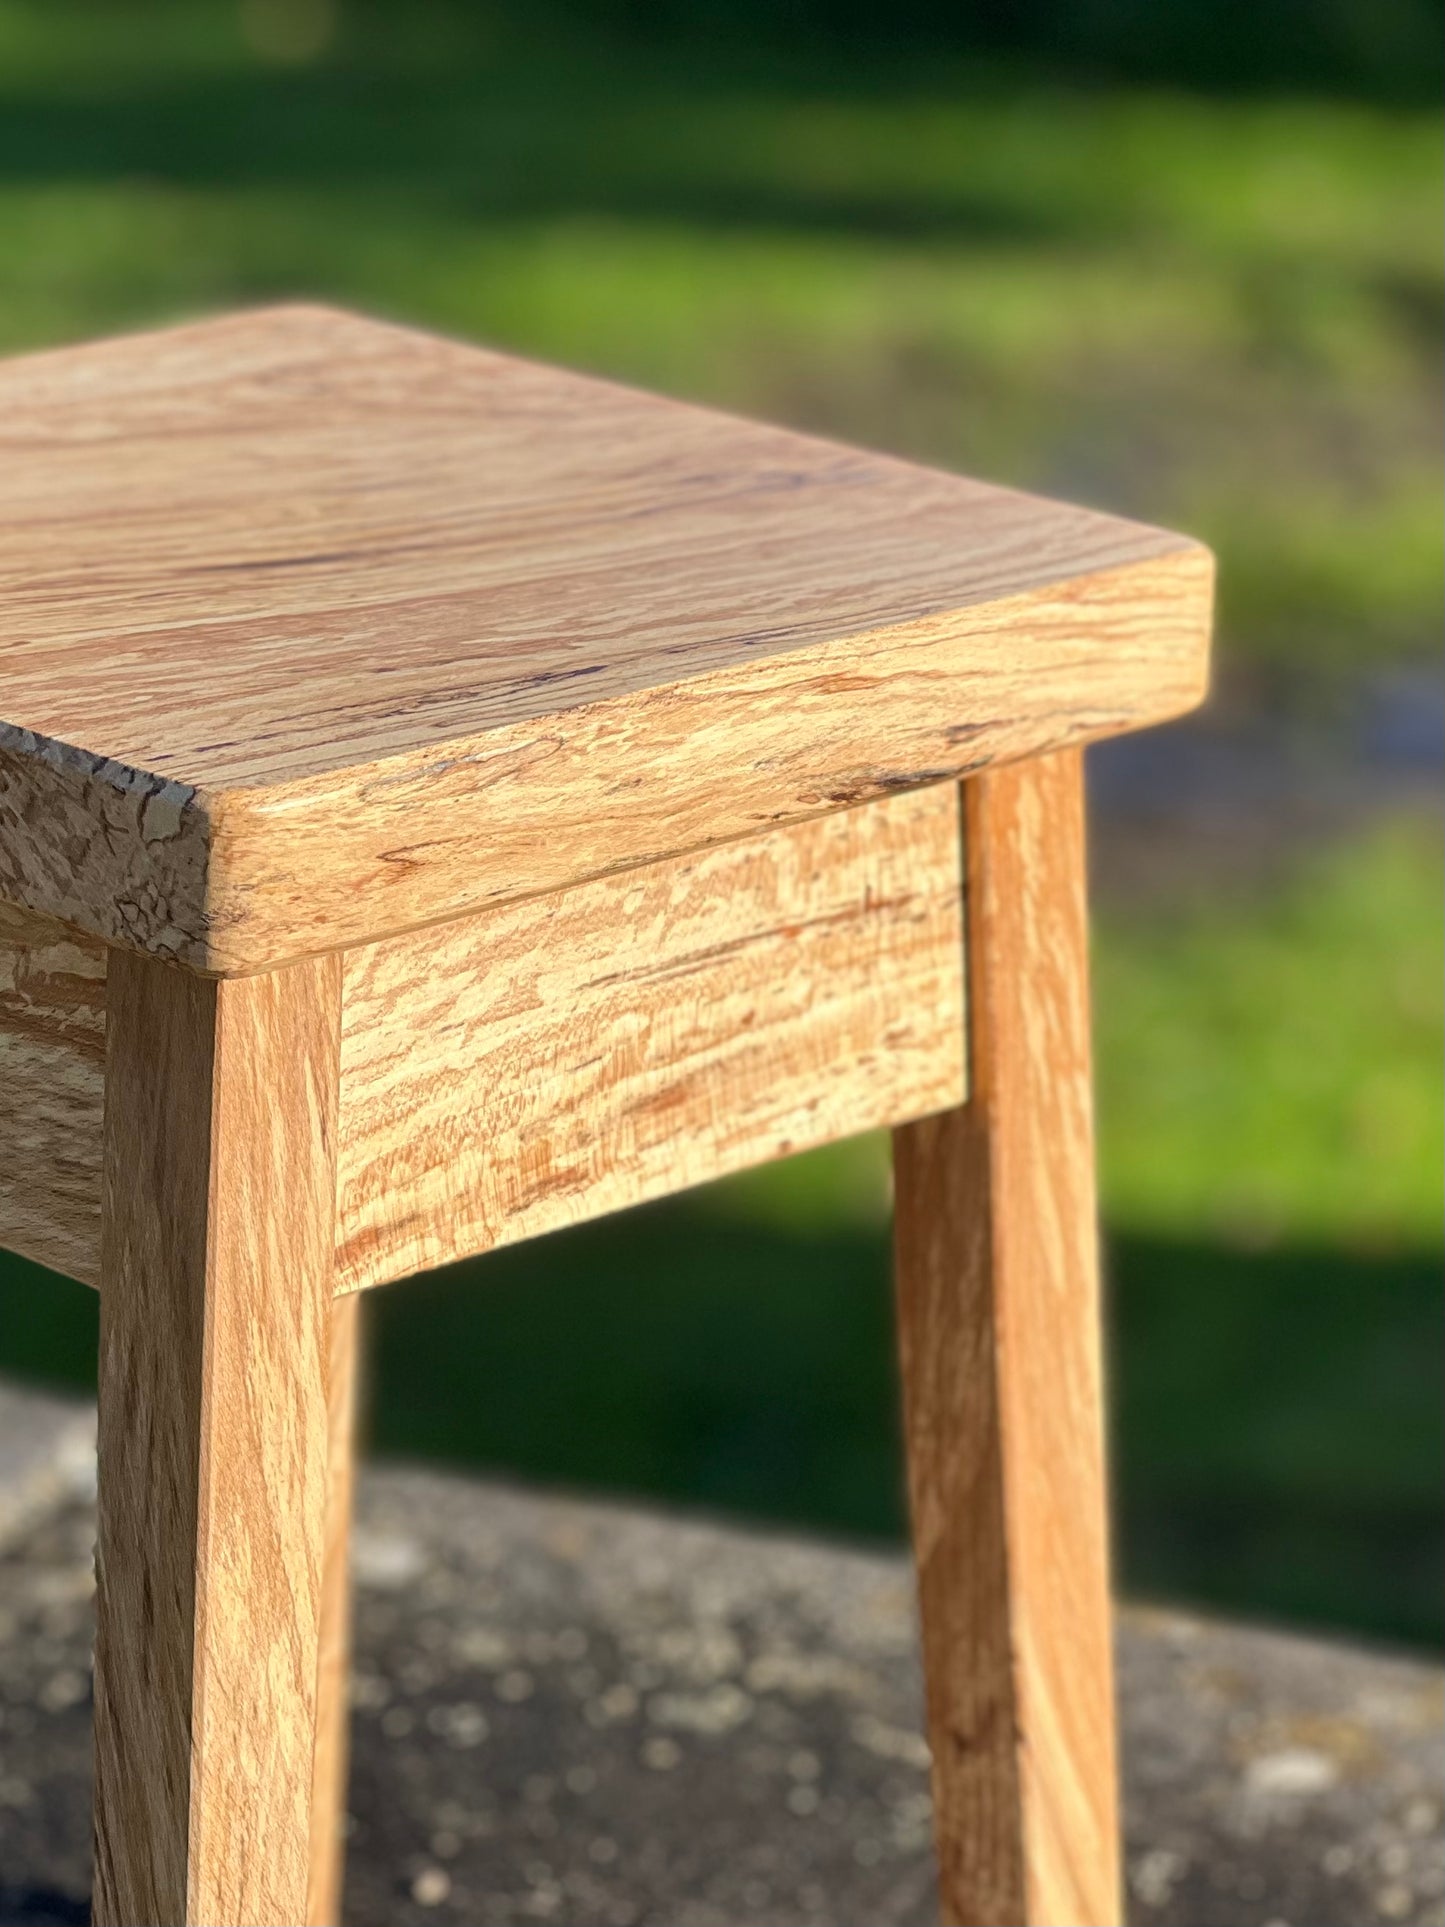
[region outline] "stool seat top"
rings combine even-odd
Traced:
[[[328,309],[289,306],[0,362],[0,897],[217,975],[262,968],[1024,755],[1163,719],[1193,705],[1204,690],[1210,587],[1208,553],[1184,537]]]

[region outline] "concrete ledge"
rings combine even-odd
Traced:
[[[349,1927],[556,1922],[598,1927],[899,1926],[936,1919],[911,1585],[904,1563],[422,1473],[379,1469],[363,1480],[355,1555],[359,1590]],[[1125,1612],[1120,1631],[1132,1921],[1192,1927],[1361,1927],[1445,1922],[1445,1692],[1437,1669],[1312,1642],[1155,1613]],[[73,1413],[28,1400],[22,1432],[72,1441],[46,1474],[29,1464],[34,1501],[14,1510],[0,1557],[0,1923],[87,1920],[91,1501]],[[0,1441],[14,1413],[0,1394]]]

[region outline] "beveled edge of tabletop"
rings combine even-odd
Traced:
[[[299,781],[205,791],[0,722],[0,896],[102,938],[212,976],[244,975],[815,816],[1008,761],[1162,722],[1195,708],[1207,690],[1214,559],[1200,543],[1159,530],[1157,552],[1009,597],[859,635],[844,636]]]

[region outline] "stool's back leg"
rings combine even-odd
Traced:
[[[321,1602],[316,1746],[314,1767],[309,1890],[305,1927],[334,1927],[340,1916],[348,1758],[350,1627],[349,1541],[354,1477],[357,1386],[360,1364],[362,1300],[358,1292],[334,1300],[329,1312],[328,1379],[328,1483]]]
[[[256,978],[213,982],[118,951],[110,958],[102,1246],[96,1679],[96,1921],[102,1927],[238,1927],[306,1920],[328,1477],[327,1339],[333,1277],[340,964],[333,957]]]
[[[1102,1433],[1088,1009],[1081,756],[1075,750],[974,777],[964,785],[971,1090],[965,1106],[895,1132],[897,1293],[911,1505],[919,1587],[944,1918],[967,1927],[1118,1927],[1121,1915]]]

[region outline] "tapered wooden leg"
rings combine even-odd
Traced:
[[[350,1593],[349,1540],[354,1479],[357,1388],[360,1365],[362,1300],[358,1293],[334,1300],[329,1313],[328,1384],[328,1482],[321,1604],[316,1746],[314,1763],[310,1869],[306,1927],[337,1927],[342,1892],[349,1725]]]
[[[963,1927],[1116,1927],[1121,1922],[1101,1400],[1091,1106],[1081,756],[1069,751],[981,776],[964,784],[971,1087],[966,1105],[895,1133],[897,1292],[911,1506],[918,1573],[943,1914]]]
[[[213,982],[118,951],[109,963],[100,1361],[95,1920],[102,1927],[245,1927],[307,1921],[328,1491],[327,1358],[333,1272],[340,962],[326,958],[253,979]]]

